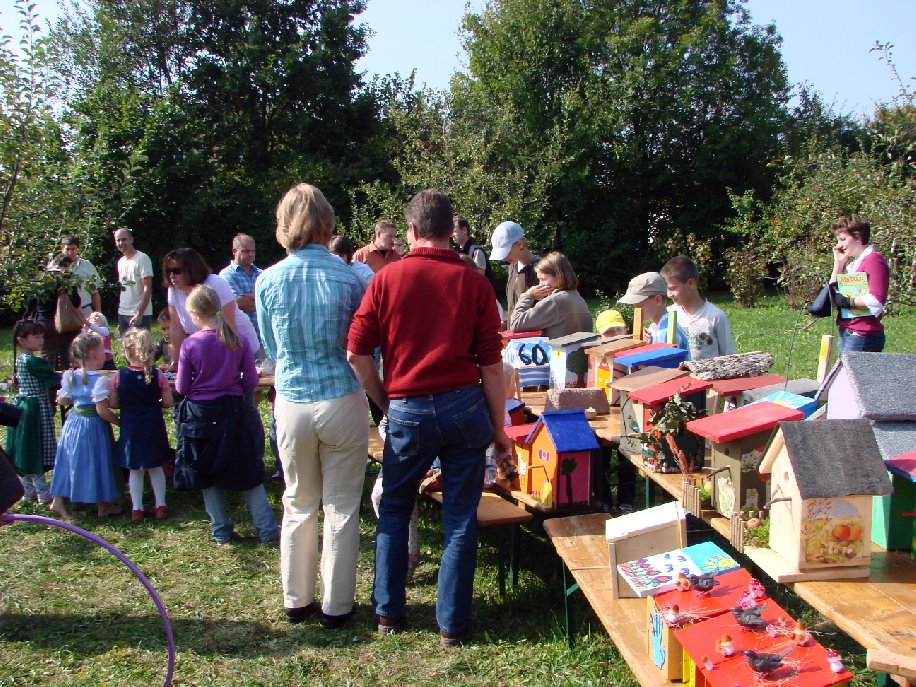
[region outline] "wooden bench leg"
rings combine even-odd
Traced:
[[[514,588],[518,585],[519,567],[519,554],[520,524],[515,524],[511,526],[510,541],[509,576],[509,587]]]
[[[500,596],[504,598],[506,594],[506,588],[507,566],[504,536],[502,536],[502,528],[493,528],[500,531],[494,533],[496,541],[498,569],[498,584]],[[509,553],[510,558],[509,567],[511,567],[511,552]]]
[[[565,627],[568,645],[570,649],[574,648],[575,642],[575,632],[573,608],[570,602],[570,598],[579,588],[579,584],[573,581],[571,585],[568,584],[572,578],[564,562],[561,561],[561,566],[563,579],[564,613]]]

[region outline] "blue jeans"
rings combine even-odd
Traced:
[[[493,428],[480,384],[449,392],[391,400],[388,413],[389,427],[384,449],[383,487],[377,529],[373,601],[377,615],[395,619],[403,616],[406,602],[405,590],[408,561],[408,529],[420,482],[437,456],[441,459],[442,476],[444,546],[439,572],[436,617],[441,630],[460,634],[466,630],[472,601],[478,531],[476,512],[481,497],[486,449],[493,437]]]
[[[278,528],[264,488],[263,484],[243,492],[254,526],[261,541],[266,542],[277,540],[279,535]],[[202,490],[205,507],[210,518],[212,535],[218,543],[224,543],[229,541],[233,535],[234,525],[229,518],[226,507],[227,501],[226,490],[219,487],[214,486]]]
[[[839,327],[839,340],[838,353],[859,351],[870,352],[882,352],[885,344],[885,334],[859,335]]]

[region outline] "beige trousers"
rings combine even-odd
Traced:
[[[318,509],[321,504],[324,514],[323,541],[320,565],[320,596],[324,614],[340,615],[350,612],[354,604],[359,536],[359,511],[368,455],[368,406],[364,392],[360,390],[342,397],[313,403],[294,403],[277,398],[275,406],[278,445],[286,486],[283,496],[284,513],[280,541],[280,564],[285,608],[304,607],[315,600],[315,587],[318,574]]]

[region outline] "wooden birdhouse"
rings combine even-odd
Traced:
[[[903,354],[856,352],[844,352],[824,380],[816,399],[827,403],[826,419],[846,419],[863,418],[883,422],[916,422],[916,406],[913,402],[913,390],[916,386],[916,354]]]
[[[583,348],[586,344],[599,338],[598,334],[591,332],[579,332],[547,341],[550,348],[550,366],[551,386],[560,389],[569,387],[576,388],[582,388],[587,387],[588,360]]]
[[[524,402],[514,398],[512,399],[507,399],[505,403],[506,407],[506,415],[508,419],[507,425],[519,425],[524,424],[526,415],[525,413],[526,407]]]
[[[530,474],[531,452],[531,446],[526,442],[536,423],[527,424],[513,425],[505,428],[506,434],[513,443],[513,458],[518,471],[519,490],[526,494],[531,494]]]
[[[516,370],[520,388],[526,388],[549,385],[550,380],[550,349],[546,337],[538,336],[526,336],[506,339],[502,354],[503,360]]]
[[[914,542],[916,519],[916,452],[916,423],[911,422],[877,423],[871,425],[880,452],[885,461],[894,490],[890,496],[875,496],[872,503],[872,542],[888,550],[912,550],[916,556]]]
[[[682,647],[678,639],[678,630],[703,620],[723,614],[736,605],[746,591],[751,578],[750,574],[742,568],[717,575],[716,580],[720,583],[707,594],[691,589],[683,591],[673,590],[647,599],[649,653],[656,666],[668,681],[683,681],[685,664]],[[707,546],[716,546],[707,541]]]
[[[589,504],[591,500],[591,471],[592,453],[599,445],[582,409],[543,411],[526,440],[531,452],[528,468],[528,480],[532,497],[537,498],[548,508],[558,508],[575,504]]]
[[[865,420],[823,420],[806,422],[780,422],[760,464],[760,472],[770,477],[772,500],[770,511],[770,550],[786,564],[785,574],[770,574],[777,581],[868,577],[870,556],[872,497],[890,494],[892,487],[869,422]]]
[[[702,467],[705,454],[705,443],[701,438],[689,432],[685,426],[687,419],[697,417],[696,412],[703,413],[706,391],[712,386],[710,382],[688,377],[681,377],[630,392],[629,399],[633,404],[634,413],[642,413],[644,432],[650,435],[649,440],[642,445],[643,460],[645,465],[658,472],[682,472],[682,468],[675,454],[675,450],[683,451],[688,472],[698,471]],[[693,407],[693,412],[681,415],[669,412],[672,408],[670,402],[677,395],[681,404],[690,403]],[[670,441],[675,441],[676,448],[670,446]],[[656,422],[662,423],[658,428]],[[683,405],[674,409],[679,410]]]
[[[711,415],[744,405],[748,402],[744,399],[744,393],[760,388],[786,382],[785,378],[778,375],[757,375],[759,376],[711,380],[712,387],[707,393],[707,414]]]
[[[624,355],[615,357],[615,361],[620,365],[627,368],[630,373],[640,368],[650,366],[666,368],[675,368],[688,357],[689,352],[667,343],[656,343],[646,345],[632,352],[628,352]]]
[[[712,443],[711,465],[713,485],[713,506],[719,513],[728,518],[737,512],[762,509],[768,498],[768,490],[766,482],[757,471],[772,430],[778,423],[802,420],[803,412],[768,402],[761,402],[687,423],[687,429],[698,435],[709,439]]]
[[[644,341],[628,337],[622,337],[611,341],[591,346],[586,349],[589,360],[590,376],[593,380],[594,386],[604,391],[611,405],[619,405],[619,392],[611,388],[612,382],[627,375],[627,368],[614,362],[614,357],[647,345]]]
[[[642,443],[636,434],[645,431],[647,417],[644,408],[630,401],[629,395],[638,389],[653,386],[672,379],[684,378],[688,375],[687,371],[650,366],[628,375],[612,383],[612,389],[620,391],[620,426],[619,430],[620,438],[619,449],[630,455],[642,454]]]
[[[812,397],[804,396],[783,390],[777,390],[765,396],[758,401],[754,401],[751,403],[765,402],[769,402],[786,407],[798,410],[803,413],[804,418],[810,417],[817,409],[817,403]]]

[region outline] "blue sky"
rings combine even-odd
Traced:
[[[746,5],[755,23],[774,22],[784,41],[782,51],[791,82],[811,84],[840,114],[871,115],[876,102],[889,101],[897,94],[899,88],[888,67],[869,51],[876,41],[893,43],[895,47],[893,56],[898,70],[910,89],[916,88],[916,44],[911,35],[916,23],[916,0],[748,0]],[[458,38],[460,21],[466,7],[478,12],[484,5],[484,0],[368,0],[367,9],[357,20],[368,24],[375,33],[370,42],[370,52],[357,66],[368,76],[398,72],[404,76],[417,69],[417,82],[436,88],[447,88],[450,75],[466,66]],[[1,0],[0,25],[5,33],[15,33],[16,21],[11,0]],[[56,0],[34,0],[41,16],[52,17],[56,12]]]

